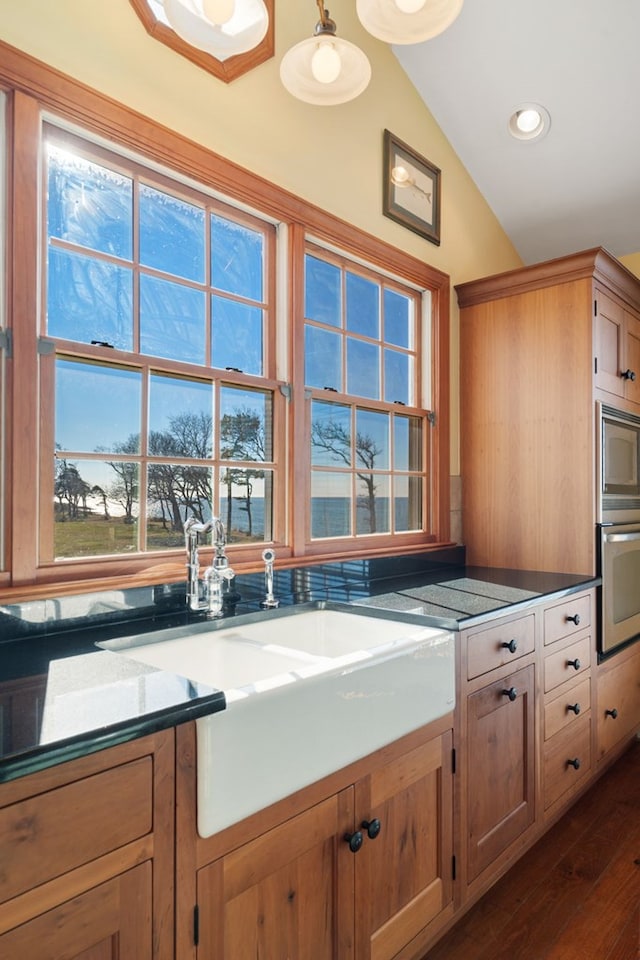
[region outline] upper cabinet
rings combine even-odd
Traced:
[[[630,410],[640,410],[640,281],[605,251],[599,248],[567,257],[456,286],[461,312],[461,448],[463,491],[463,534],[470,564],[591,574],[596,572],[594,524],[596,520],[595,399]]]
[[[640,405],[640,315],[598,288],[595,297],[595,382],[598,389],[614,396]]]

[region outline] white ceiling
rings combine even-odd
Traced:
[[[393,47],[397,57],[526,264],[602,245],[617,257],[640,251],[640,0],[466,0],[461,13],[449,30],[424,44]],[[548,135],[540,141],[516,141],[507,130],[508,119],[517,106],[531,101],[543,105],[552,117]]]

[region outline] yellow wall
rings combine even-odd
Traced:
[[[336,107],[314,107],[295,100],[281,85],[278,71],[280,58],[288,47],[311,34],[318,15],[314,0],[277,0],[276,56],[228,86],[148,36],[127,0],[0,0],[0,39],[221,154],[231,160],[448,273],[453,284],[522,265],[520,258],[387,45],[369,36],[358,23],[353,2],[329,4],[340,34],[366,50],[374,73],[369,88],[356,101]],[[442,200],[441,247],[437,247],[381,215],[383,129],[387,128],[442,169]],[[458,312],[452,291],[452,450],[451,473],[458,473]]]
[[[623,265],[630,271],[640,278],[640,252],[623,256],[619,258]]]

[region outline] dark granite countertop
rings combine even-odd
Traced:
[[[0,668],[0,705],[2,709],[0,782],[224,709],[224,694],[213,687],[138,663],[107,649],[96,647],[96,643],[188,624],[191,618],[184,610],[184,586],[152,589],[153,603],[116,600],[115,594],[65,599],[76,603],[58,604],[72,616],[52,618],[50,600],[39,610],[31,603],[24,609],[0,606],[0,642]],[[454,552],[452,562],[419,564],[415,558],[387,558],[277,572],[275,588],[283,606],[313,600],[329,600],[366,605],[370,608],[398,612],[430,625],[457,630],[518,611],[552,594],[570,594],[597,584],[600,580],[585,576],[465,567]],[[263,579],[255,574],[237,578],[242,601],[237,604],[237,614],[256,612],[263,589]]]

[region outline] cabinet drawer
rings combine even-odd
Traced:
[[[563,730],[545,744],[544,781],[544,806],[546,810],[564,794],[576,787],[589,773],[591,766],[591,730],[590,713],[581,717],[573,724]]]
[[[0,848],[2,852],[2,869],[0,873],[0,902],[5,901],[116,849],[150,832],[152,828],[153,772],[152,758],[148,756],[70,783],[0,809]]]
[[[544,641],[545,645],[549,644],[583,630],[591,625],[591,594],[571,598],[545,610],[544,615]]]
[[[560,684],[588,670],[590,666],[591,636],[586,636],[575,642],[565,646],[561,649],[546,656],[544,663],[544,689],[546,693]]]
[[[578,720],[578,718],[590,709],[591,701],[591,679],[587,676],[574,683],[568,682],[557,689],[563,692],[545,705],[544,712],[544,739],[548,740],[561,730]]]
[[[535,649],[534,617],[532,615],[504,624],[500,624],[491,628],[469,636],[467,648],[467,679],[473,679],[530,653]]]

